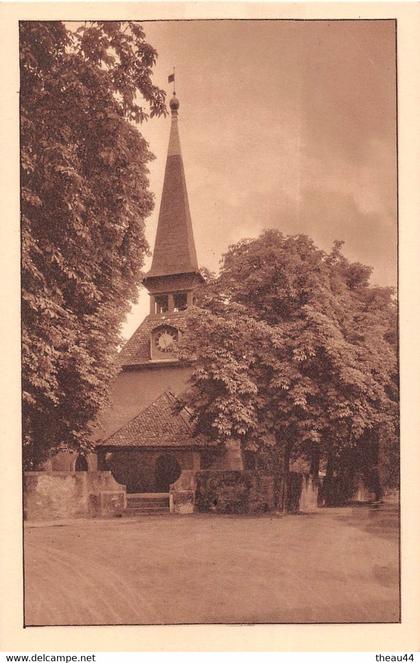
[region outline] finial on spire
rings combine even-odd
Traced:
[[[173,72],[172,74],[168,76],[168,83],[173,83],[173,96],[170,101],[169,104],[173,116],[176,115],[179,108],[179,101],[176,96],[175,87],[175,67],[173,67]]]
[[[175,93],[174,91],[174,95],[171,99],[169,103],[172,115],[177,115],[177,114],[179,107],[179,101],[177,97],[176,98]]]

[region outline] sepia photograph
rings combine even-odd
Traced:
[[[23,543],[24,627],[227,624],[400,624],[400,441],[398,279],[397,21],[393,19],[219,19],[127,20],[19,20],[19,58]]]

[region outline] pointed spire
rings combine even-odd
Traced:
[[[198,265],[193,234],[185,177],[178,130],[178,116],[179,102],[174,91],[173,96],[170,101],[171,117],[171,127],[162,196],[151,270],[146,277],[163,276],[184,273],[198,272]]]

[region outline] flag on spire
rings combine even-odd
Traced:
[[[174,82],[175,80],[175,73],[174,73],[168,76],[168,83]]]

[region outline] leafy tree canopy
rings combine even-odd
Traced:
[[[184,403],[193,411],[197,430],[221,441],[233,437],[241,440],[245,449],[271,448],[279,458],[318,452],[339,456],[342,450],[379,436],[391,446],[396,440],[397,403],[396,310],[392,289],[369,285],[370,268],[347,260],[341,252],[341,243],[336,242],[330,254],[320,250],[304,235],[286,236],[275,230],[268,230],[256,239],[244,240],[230,247],[222,261],[220,275],[209,279],[199,295],[198,305],[190,311],[187,333],[183,339],[184,356],[197,358]]]
[[[106,398],[109,382],[113,375],[112,362],[119,343],[119,328],[132,302],[136,300],[142,265],[149,248],[144,235],[144,222],[153,207],[153,197],[149,189],[147,164],[153,158],[146,142],[134,124],[165,113],[165,93],[152,84],[152,72],[158,54],[146,40],[142,27],[138,23],[90,22],[71,32],[62,22],[28,22],[20,23],[21,120],[22,306],[23,415],[25,464],[32,468],[61,442],[76,447],[85,444],[89,425]]]

